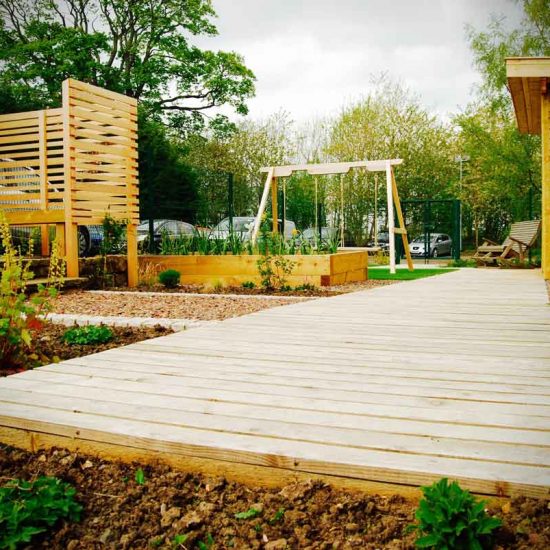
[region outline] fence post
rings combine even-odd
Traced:
[[[45,110],[41,110],[38,114],[39,151],[39,166],[40,188],[40,209],[44,211],[48,210],[48,175],[47,152],[47,115]],[[40,224],[41,236],[41,256],[49,256],[49,233],[47,224]]]
[[[68,277],[79,277],[78,252],[78,234],[77,225],[73,220],[73,198],[72,196],[73,184],[76,178],[75,137],[75,130],[71,114],[70,97],[70,79],[65,79],[62,84],[63,131],[64,159],[64,204],[65,226],[65,253],[67,272]]]
[[[460,260],[461,254],[462,235],[461,212],[461,200],[455,199],[452,204],[453,212],[453,260]]]

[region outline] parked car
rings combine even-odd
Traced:
[[[427,243],[427,235],[422,235],[414,239],[410,244],[410,248],[411,256],[416,257],[431,257],[436,258],[442,256],[447,256],[451,255],[452,247],[452,240],[447,234],[439,233],[432,233],[428,236],[431,237]],[[429,245],[426,251],[426,244]]]
[[[100,252],[104,234],[102,225],[89,225],[87,226],[78,226],[78,235],[79,257],[85,257],[94,255]],[[38,226],[11,226],[10,231],[13,245],[26,253],[32,236],[33,246],[32,254],[40,255],[41,251],[41,234]],[[53,239],[53,231],[50,235],[50,239]]]
[[[161,241],[164,235],[168,237],[178,237],[183,235],[192,236],[195,232],[195,228],[192,224],[178,220],[166,219],[153,220],[153,250],[159,251]],[[137,235],[138,247],[142,249],[148,249],[149,235],[149,220],[142,220],[137,228]]]
[[[376,246],[380,247],[381,250],[385,251],[389,249],[389,233],[387,232],[380,232],[377,236],[377,242],[375,242],[374,238],[373,240],[368,242],[366,246],[372,247]]]
[[[243,241],[247,241],[251,239],[255,221],[255,217],[251,216],[239,217],[233,217],[233,232],[240,235]],[[224,239],[230,236],[230,218],[226,217],[211,230],[210,238],[215,239]],[[286,240],[292,238],[296,231],[296,226],[294,222],[290,220],[285,220],[284,235]],[[281,230],[283,222],[280,218],[278,222],[280,232]],[[271,227],[271,221],[269,218],[265,223],[269,224],[270,229]]]
[[[301,233],[299,241],[306,241],[312,244],[316,243],[320,236],[321,242],[326,242],[333,241],[338,238],[339,230],[335,227],[323,227],[319,228],[311,227],[306,229]]]

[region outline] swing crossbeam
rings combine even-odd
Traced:
[[[260,169],[260,173],[267,173],[267,176],[252,235],[252,243],[256,242],[260,227],[262,217],[266,207],[269,191],[271,190],[274,213],[277,212],[277,177],[289,177],[295,172],[304,171],[313,176],[337,174],[346,174],[352,169],[362,169],[372,172],[385,172],[387,185],[388,224],[390,245],[390,272],[395,274],[395,235],[401,235],[406,256],[409,270],[413,271],[413,265],[410,253],[408,240],[394,174],[393,167],[402,163],[402,159],[389,159],[383,160],[342,162],[334,163],[287,165],[280,166],[264,167]],[[277,215],[273,213],[273,231],[277,232]],[[393,207],[395,206],[399,226],[395,226]]]
[[[377,172],[382,172],[386,171],[386,163],[389,162],[391,166],[402,164],[402,159],[391,159],[389,160],[360,161],[332,163],[310,164],[289,165],[270,167],[262,167],[260,170],[261,173],[267,173],[273,168],[273,177],[290,177],[294,172],[301,171],[305,171],[311,175],[320,175],[341,174],[349,172],[352,168],[363,168],[368,171]]]

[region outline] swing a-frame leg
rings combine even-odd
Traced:
[[[414,269],[408,239],[407,231],[405,227],[404,219],[403,215],[393,168],[390,168],[391,172],[392,189],[392,193],[398,220],[399,227],[394,228],[394,234],[400,234],[402,239],[404,252],[407,260],[408,270],[413,271]]]

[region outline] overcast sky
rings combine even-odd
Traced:
[[[386,72],[420,95],[422,102],[430,111],[444,117],[466,105],[479,78],[473,66],[464,27],[468,23],[479,29],[485,29],[492,14],[504,14],[510,24],[517,24],[521,18],[520,8],[511,0],[212,0],[217,13],[218,38],[200,38],[198,44],[209,49],[232,50],[244,55],[246,64],[256,74],[256,97],[249,102],[250,117],[262,118],[282,109],[290,113],[298,123],[314,117],[337,113],[343,105],[366,95],[372,85],[372,76]]]

